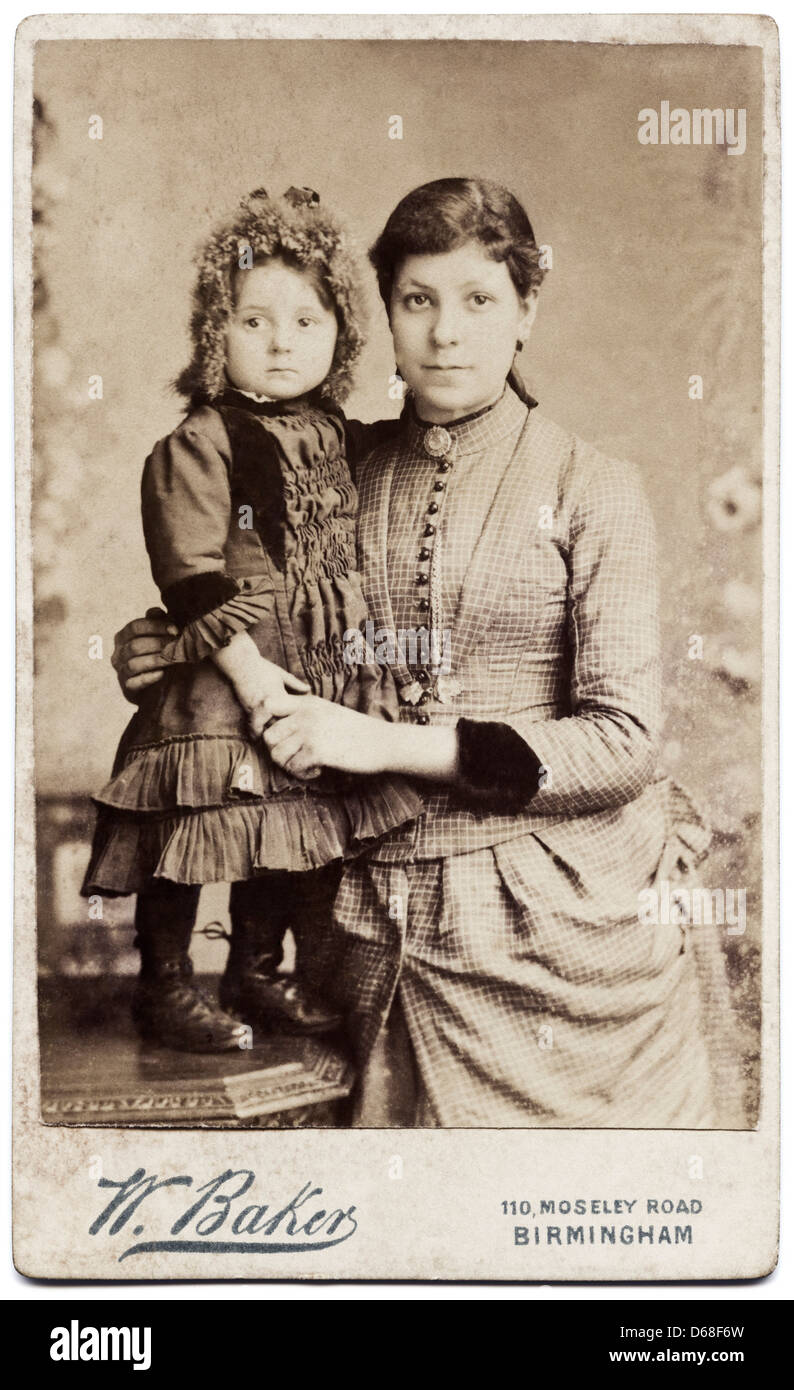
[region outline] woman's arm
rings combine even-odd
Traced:
[[[456,729],[388,722],[314,696],[285,696],[267,701],[267,713],[274,721],[264,734],[264,739],[275,761],[295,776],[302,777],[323,766],[355,773],[376,773],[392,771],[445,783],[454,783],[460,774],[458,740]]]
[[[571,512],[569,537],[568,638],[572,656],[569,716],[539,721],[532,712],[504,715],[500,722],[460,719],[461,781],[467,803],[504,814],[529,808],[538,815],[577,815],[618,807],[638,797],[654,776],[662,720],[655,527],[636,467],[604,456],[589,446],[580,444],[583,484]]]
[[[655,539],[652,518],[635,468],[593,452],[594,463],[570,520],[570,575],[571,715],[541,722],[532,714],[506,714],[499,720],[460,719],[457,728],[382,723],[344,710],[339,715],[363,724],[344,723],[321,701],[296,710],[294,701],[270,712],[288,716],[266,734],[278,762],[283,755],[297,760],[290,768],[294,773],[303,759],[360,772],[396,770],[456,785],[469,805],[508,813],[529,806],[539,814],[581,814],[620,805],[637,797],[653,777],[661,718]]]
[[[657,561],[654,523],[637,469],[632,464],[607,458],[588,448],[593,464],[571,516],[569,558],[569,642],[572,654],[569,716],[539,722],[532,713],[504,715],[503,724],[524,740],[539,762],[538,786],[531,800],[533,813],[544,814],[583,814],[625,804],[638,796],[654,777],[662,723]]]
[[[373,748],[379,749],[375,755],[376,771],[392,771],[445,783],[455,783],[460,777],[460,758],[459,741],[456,729],[449,726],[423,727],[406,723],[385,723],[379,720],[372,720],[376,727],[371,733]]]

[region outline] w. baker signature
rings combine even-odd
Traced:
[[[169,1229],[170,1239],[149,1239],[132,1244],[119,1257],[119,1261],[136,1254],[161,1252],[182,1253],[246,1253],[263,1254],[326,1250],[349,1239],[356,1231],[355,1206],[328,1210],[312,1200],[321,1197],[323,1189],[307,1181],[297,1194],[281,1206],[256,1202],[232,1209],[249,1191],[257,1176],[250,1169],[226,1170],[194,1190],[196,1200],[180,1213]],[[98,1180],[99,1187],[118,1189],[114,1196],[88,1229],[93,1236],[107,1227],[106,1235],[116,1236],[153,1193],[169,1188],[193,1188],[194,1178],[187,1174],[161,1179],[139,1168],[124,1180],[116,1181],[103,1177]],[[144,1225],[136,1224],[130,1231],[135,1238],[143,1234]],[[208,1239],[223,1230],[222,1239]],[[246,1239],[257,1234],[258,1240]]]

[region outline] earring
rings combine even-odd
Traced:
[[[518,353],[522,351],[524,346],[523,340],[517,340],[516,345],[515,351]]]

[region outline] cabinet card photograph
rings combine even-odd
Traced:
[[[16,55],[15,256],[19,694],[15,991],[15,1261],[23,1275],[60,1279],[732,1280],[770,1273],[777,1251],[777,538],[779,267],[778,47],[774,21],[756,16],[541,17],[37,16],[20,25]]]

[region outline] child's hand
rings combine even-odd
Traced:
[[[226,645],[213,652],[212,657],[215,664],[233,685],[237,698],[248,717],[249,731],[252,739],[259,739],[274,713],[273,706],[283,704],[285,698],[311,695],[311,687],[303,680],[263,657],[248,632],[241,632],[234,635]]]
[[[248,725],[250,736],[255,740],[261,738],[265,729],[273,717],[273,710],[280,706],[286,696],[297,695],[307,695],[311,693],[311,687],[301,679],[263,659],[262,669],[254,686],[246,693],[247,697],[243,702],[248,715]]]

